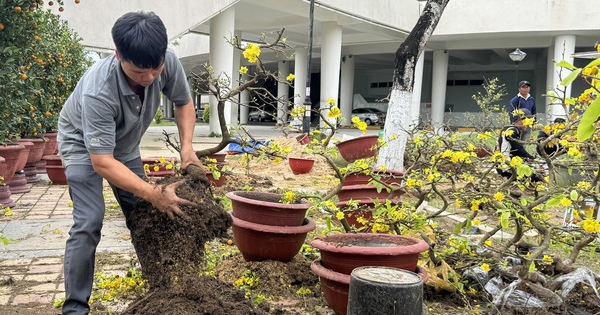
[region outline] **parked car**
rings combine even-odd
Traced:
[[[260,121],[274,120],[274,114],[265,110],[261,109],[255,109],[249,112],[248,120],[251,121],[257,121],[262,122]]]
[[[352,117],[356,116],[363,121],[368,125],[377,124],[383,124],[385,121],[386,113],[378,109],[374,108],[356,108],[352,110]]]

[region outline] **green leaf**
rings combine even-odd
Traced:
[[[520,177],[525,176],[530,176],[532,175],[532,171],[530,166],[525,164],[521,164],[516,166],[517,173]]]
[[[596,251],[597,248],[595,247],[591,247],[590,249],[589,258],[592,259],[594,258]]]
[[[510,212],[504,212],[501,216],[501,224],[502,228],[508,228],[509,224]]]
[[[600,65],[600,58],[599,58],[597,59],[596,59],[591,62],[588,65],[587,64],[585,68],[587,68]]]
[[[465,231],[466,232],[471,229],[472,225],[472,220],[468,219],[470,220],[466,220]]]
[[[328,231],[331,231],[332,230],[331,217],[330,215],[329,217],[327,217],[326,223]]]
[[[529,267],[529,272],[532,272],[536,270],[536,267],[534,261],[532,261]]]
[[[455,227],[453,231],[454,234],[460,234],[460,232],[463,226],[463,223],[458,223]]]
[[[591,137],[595,129],[594,124],[600,116],[600,98],[596,98],[588,107],[583,114],[580,122],[577,129],[577,139],[579,142],[583,142]]]
[[[575,69],[577,70],[573,70],[566,78],[561,81],[561,85],[563,86],[567,86],[571,84],[579,75],[581,73],[582,69]]]
[[[572,70],[577,69],[577,68],[568,62],[564,60],[562,60],[556,64],[556,66],[564,68],[567,68]]]
[[[574,201],[576,201],[578,198],[578,192],[576,190],[572,190],[570,193],[570,199]]]
[[[560,195],[551,199],[546,202],[546,206],[550,208],[557,206],[561,203],[559,202],[565,197],[562,195]]]
[[[523,207],[527,206],[528,202],[527,199],[523,198],[521,198],[520,202],[522,206],[525,206]]]

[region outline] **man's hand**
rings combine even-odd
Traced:
[[[152,198],[148,199],[149,202],[160,211],[166,214],[171,220],[175,220],[175,214],[185,219],[189,220],[190,218],[186,213],[181,210],[180,206],[184,205],[189,206],[198,206],[194,202],[178,197],[175,192],[177,188],[185,183],[187,181],[180,181],[175,183],[163,186],[157,186],[153,188],[155,193]]]

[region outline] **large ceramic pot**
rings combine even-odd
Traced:
[[[52,132],[48,133],[44,133],[44,137],[47,139],[44,148],[42,157],[49,155],[54,155],[58,153],[57,132]],[[45,160],[41,159],[40,161],[36,163],[36,172],[39,174],[47,172],[45,168],[46,164]]]
[[[351,200],[366,200],[377,199],[382,200],[389,199],[395,202],[400,202],[400,196],[405,193],[404,189],[398,186],[392,186],[390,193],[385,189],[378,190],[377,186],[373,185],[360,184],[358,185],[343,185],[338,194],[338,198],[340,202]]]
[[[34,145],[32,142],[23,141],[18,143],[22,145],[26,148],[20,152],[21,154],[17,162],[16,171],[9,183],[9,188],[12,194],[27,193],[31,191],[31,190],[27,184],[27,177],[23,171],[26,165],[29,156],[30,150]]]
[[[306,217],[301,226],[276,226],[253,223],[232,216],[233,220],[233,225],[232,229],[235,244],[239,249],[243,257],[247,261],[253,261],[274,260],[284,262],[290,262],[300,249],[306,238],[307,233],[315,229],[315,223]]]
[[[45,139],[35,138],[22,138],[17,142],[31,142],[34,144],[30,149],[26,165],[24,169],[27,179],[27,183],[35,183],[40,181],[40,179],[37,175],[37,163],[41,160],[46,143]]]
[[[144,166],[148,164],[148,168],[147,177],[163,177],[173,175],[175,174],[175,167],[169,169],[164,165],[160,165],[160,157],[142,157],[142,162]],[[173,164],[179,161],[177,158],[171,157],[165,157],[165,164],[169,163]],[[159,170],[155,170],[155,166],[157,166]]]
[[[377,151],[372,148],[377,145],[378,141],[378,135],[368,136],[359,137],[341,142],[338,143],[337,146],[341,156],[348,162],[352,162],[358,159],[368,158],[375,156],[376,152]]]
[[[312,159],[294,158],[288,158],[289,165],[294,175],[295,174],[296,175],[309,173],[312,168],[313,168],[315,162],[316,161]]]
[[[53,184],[60,185],[67,185],[67,181],[64,168],[62,164],[62,161],[59,155],[47,155],[42,158],[46,163],[47,174],[50,180]]]
[[[274,193],[251,191],[233,191],[225,194],[232,202],[233,216],[242,220],[259,224],[281,226],[299,226],[303,224],[306,212],[312,204],[306,203],[285,204],[280,202],[283,196]]]
[[[334,311],[336,315],[346,315],[347,311],[348,297],[351,275],[334,271],[323,266],[321,260],[317,259],[310,265],[312,272],[319,276],[322,291],[325,299],[330,308]],[[428,279],[427,271],[418,265],[417,268],[412,271],[417,273],[423,282],[426,283]]]
[[[385,172],[377,170],[372,171],[373,175],[379,176],[379,179],[383,182],[391,186],[401,187],[400,186],[403,179],[402,177],[404,173],[402,171],[390,170],[386,170]],[[344,186],[361,185],[365,185],[369,183],[373,177],[369,175],[362,173],[354,173],[347,175],[344,182]]]
[[[25,148],[25,146],[20,144],[10,144],[8,145],[0,145],[0,156],[4,158],[7,166],[2,174],[0,174],[4,179],[4,183],[9,184],[15,172],[20,171],[16,169],[18,164],[21,157],[21,153]]]
[[[4,181],[0,180],[0,193],[0,206],[4,208],[5,207],[11,207],[16,206],[14,202],[10,197],[12,194],[9,188],[9,186],[3,185]],[[0,176],[4,176],[2,175],[6,173],[6,170],[11,168],[10,166],[5,163],[5,159],[1,156],[0,157]]]
[[[411,271],[415,271],[420,253],[426,251],[429,247],[427,243],[421,239],[399,235],[385,234],[357,233],[355,234],[349,233],[328,235],[321,239],[316,239],[311,242],[312,247],[319,249],[323,266],[337,272],[348,274],[355,268],[365,266],[382,266],[393,267]]]

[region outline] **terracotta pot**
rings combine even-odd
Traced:
[[[22,171],[25,167],[29,158],[30,152],[34,145],[34,143],[27,141],[19,141],[19,144],[23,145],[24,149],[20,151],[20,156],[16,164],[15,172],[16,171],[17,172]]]
[[[52,183],[58,185],[67,185],[67,181],[64,168],[62,164],[62,161],[59,155],[48,155],[41,158],[46,161],[47,174]]]
[[[282,196],[274,193],[251,191],[232,191],[225,195],[232,200],[233,216],[242,220],[254,223],[278,226],[298,226],[302,225],[307,211],[312,204],[308,203],[284,204],[280,202]]]
[[[33,145],[30,149],[26,165],[30,166],[34,165],[41,160],[45,146],[46,142],[42,139],[38,138],[20,138],[22,139],[18,140],[19,143],[24,142],[29,142],[33,143]]]
[[[289,165],[294,175],[310,173],[309,172],[313,167],[315,162],[316,161],[312,159],[294,158],[288,158]]]
[[[336,272],[323,266],[321,260],[317,258],[311,265],[311,269],[320,279],[321,288],[325,299],[330,308],[334,311],[336,315],[343,315],[347,314],[348,295],[351,276],[347,274]],[[415,271],[425,284],[428,279],[427,271],[418,265]]]
[[[391,192],[389,192],[385,189],[378,190],[377,186],[371,185],[348,185],[350,186],[343,185],[338,194],[338,198],[340,202],[351,200],[362,200],[381,199],[379,200],[389,199],[395,202],[400,202],[400,196],[405,193],[404,189],[395,185],[391,188]]]
[[[56,155],[58,152],[58,147],[57,138],[58,132],[51,132],[49,133],[44,133],[44,137],[48,139],[47,140],[43,151],[43,156],[50,155]]]
[[[360,208],[353,211],[347,209],[352,208],[345,203],[347,202],[340,202],[336,203],[337,208],[344,213],[345,218],[349,226],[357,230],[364,227],[366,225],[358,221],[361,218],[370,222],[374,216],[372,211],[375,207],[373,201],[369,200],[362,200],[358,202]],[[359,231],[362,232],[371,232],[371,227]]]
[[[27,184],[27,177],[24,172],[19,172],[25,169],[30,150],[34,145],[32,142],[24,142],[18,142],[26,148],[22,151],[16,167],[16,171],[9,183],[9,188],[12,194],[29,193],[31,190]]]
[[[5,173],[8,166],[5,162],[6,160],[5,161],[4,157],[0,156],[0,176],[3,176],[4,172]],[[0,183],[3,183],[3,180],[0,180]]]
[[[403,179],[402,177],[404,173],[401,171],[391,170],[387,170],[384,172],[376,170],[372,172],[379,176],[382,181],[389,185],[401,187],[400,186]],[[361,185],[366,185],[371,181],[372,177],[371,175],[367,175],[363,173],[354,173],[346,176],[344,183],[344,186]]]
[[[25,149],[25,146],[18,144],[10,144],[5,146],[0,144],[0,156],[5,159],[6,167],[3,173],[0,174],[4,179],[4,183],[8,184],[14,175],[17,170],[16,169],[19,159],[21,156],[21,151]]]
[[[0,185],[0,205],[3,209],[7,207],[14,207],[17,205],[16,204],[10,197],[12,194],[9,188],[9,186]]]
[[[222,186],[225,182],[226,181],[226,177],[224,173],[221,173],[219,179],[215,179],[212,171],[206,171],[206,175],[209,180],[214,186],[218,187]]]
[[[306,133],[302,133],[302,134],[295,137],[298,142],[302,145],[306,145],[306,144],[310,143],[310,138],[308,134]]]
[[[359,137],[341,142],[337,143],[337,147],[342,157],[348,162],[352,162],[358,159],[368,158],[375,156],[377,151],[372,149],[372,147],[376,146],[378,142],[378,135],[368,136]]]
[[[315,229],[315,223],[306,217],[301,226],[277,226],[258,224],[242,220],[232,215],[233,221],[233,225],[232,229],[233,233],[234,241],[246,261],[253,261],[274,260],[284,262],[290,262],[300,249],[306,238],[307,233]]]
[[[399,235],[385,234],[358,233],[354,234],[348,233],[329,235],[321,239],[316,239],[311,242],[312,246],[320,250],[321,258],[323,266],[337,272],[348,274],[356,267],[369,266],[385,266],[398,268],[411,271],[415,271],[420,253],[426,251],[429,247],[427,243],[421,239]]]
[[[221,163],[225,162],[225,159],[227,155],[226,153],[212,153],[214,154],[209,154],[207,157],[211,159],[214,159],[218,162],[216,163]]]
[[[149,177],[161,177],[173,175],[175,174],[175,166],[171,169],[167,169],[165,165],[155,165],[160,163],[160,157],[142,157],[142,162],[144,166],[149,165],[148,171],[146,175]],[[180,161],[178,158],[172,157],[165,157],[165,162],[175,163]],[[154,165],[159,166],[159,170],[155,172]]]

